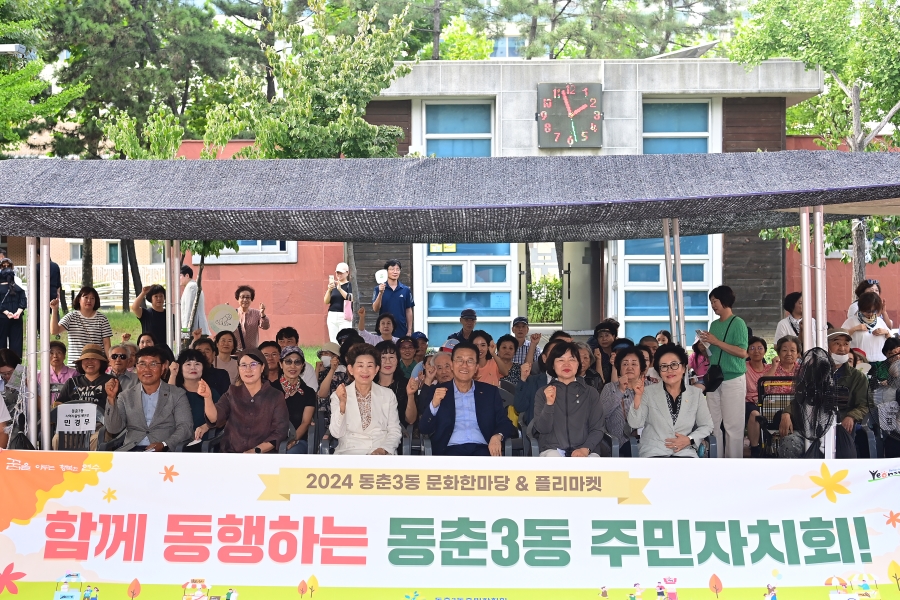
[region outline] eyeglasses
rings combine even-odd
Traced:
[[[114,353],[109,356],[113,360],[125,360],[128,358],[128,354],[122,354]]]
[[[149,369],[153,369],[161,365],[161,363],[157,361],[152,362],[138,362],[136,365],[137,368]]]
[[[284,365],[289,366],[301,366],[305,364],[305,361],[301,359],[286,359],[282,361]]]
[[[453,362],[458,365],[473,366],[478,362],[474,359],[455,359]]]
[[[253,369],[261,366],[262,365],[258,362],[253,361],[255,362],[246,363],[242,363],[238,365],[240,369]]]
[[[754,345],[756,346],[752,346],[748,347],[748,351],[765,351],[765,347],[758,345]]]
[[[673,362],[668,364],[659,364],[659,372],[664,372],[672,370],[676,370],[683,366],[683,363],[677,362]]]
[[[247,295],[240,295],[239,298],[241,300],[252,300],[251,296]]]

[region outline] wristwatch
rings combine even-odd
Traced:
[[[257,446],[257,447],[254,448],[254,452],[257,454],[263,453],[262,452],[261,448]]]
[[[692,448],[696,448],[696,442],[693,438],[689,438],[690,440],[690,445]]]
[[[504,435],[501,433],[497,433],[499,434],[495,434],[500,436],[500,440],[502,443],[504,439]]]

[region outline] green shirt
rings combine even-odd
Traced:
[[[746,350],[748,346],[748,331],[745,322],[739,317],[734,315],[725,321],[717,320],[711,323],[709,330],[711,334],[724,343],[742,348]],[[709,347],[710,355],[710,365],[720,364],[726,382],[746,374],[746,359],[734,356],[721,350],[717,345]]]

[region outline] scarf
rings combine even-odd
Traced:
[[[683,392],[679,394],[677,398],[673,399],[670,393],[665,389],[669,411],[674,425],[677,419],[680,412],[681,405]]]
[[[876,315],[870,319],[864,316],[862,312],[858,310],[857,315],[859,322],[865,325],[869,333],[872,333],[875,328],[877,324],[878,316]]]
[[[298,379],[297,384],[290,384],[283,375],[280,379],[280,383],[284,391],[285,399],[289,398],[295,394],[300,391],[302,384],[302,379]]]
[[[795,333],[798,337],[800,334],[800,330],[801,320],[795,319],[792,315],[788,315],[789,324]]]

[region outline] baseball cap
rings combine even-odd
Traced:
[[[335,271],[340,272],[348,273],[350,269],[348,264],[344,262],[341,262],[336,265],[335,270]]]
[[[477,319],[477,315],[475,309],[464,309],[460,314],[460,318],[469,319]]]
[[[456,339],[449,339],[443,343],[440,349],[441,352],[452,353],[453,349],[460,341]]]
[[[413,344],[414,347],[416,344],[415,339],[411,336],[402,336],[397,340],[396,344],[398,348],[405,342],[409,342]]]
[[[845,336],[847,339],[852,341],[852,337],[850,333],[846,329],[840,328],[833,328],[828,330],[827,338],[830,340],[834,337]]]
[[[423,339],[428,342],[428,338],[423,332],[417,331],[413,333],[411,337],[414,341],[418,341],[419,339]]]
[[[527,325],[529,324],[527,317],[523,317],[519,316],[521,317],[517,317],[513,320],[512,325],[514,326],[518,324],[523,323]]]
[[[611,347],[611,350],[618,350],[631,347],[635,345],[631,339],[627,338],[619,338],[614,341]]]

